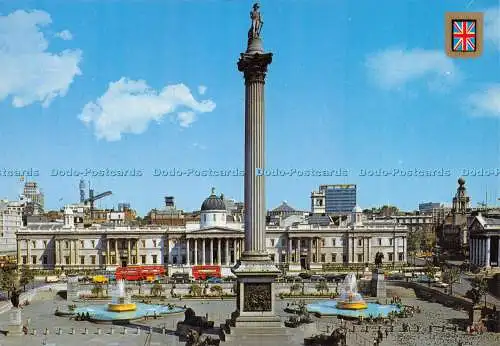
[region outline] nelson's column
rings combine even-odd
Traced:
[[[238,70],[244,74],[245,84],[245,176],[244,180],[245,234],[244,251],[239,262],[232,270],[237,277],[237,307],[230,322],[231,332],[225,340],[232,341],[237,341],[239,346],[247,338],[251,345],[257,342],[265,343],[288,342],[288,334],[281,324],[280,318],[275,313],[275,303],[274,280],[281,273],[274,264],[266,251],[265,242],[266,219],[265,196],[265,176],[256,174],[258,169],[264,169],[264,124],[265,120],[264,93],[264,86],[267,69],[272,60],[272,53],[265,53],[262,46],[261,31],[263,23],[258,4],[254,4],[253,9],[250,14],[252,24],[248,34],[248,44],[246,52],[241,54],[238,64]]]

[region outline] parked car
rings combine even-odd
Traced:
[[[324,276],[318,275],[312,275],[310,279],[313,282],[326,281],[326,278]]]
[[[221,278],[211,277],[206,280],[209,283],[215,283],[220,284],[218,283],[223,283],[223,280]]]
[[[303,279],[310,279],[312,275],[313,274],[311,274],[307,272],[302,272],[298,274],[299,277]]]
[[[449,284],[442,282],[435,282],[433,286],[441,288],[448,288],[449,286]]]

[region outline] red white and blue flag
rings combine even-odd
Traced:
[[[453,27],[452,31],[453,43],[453,51],[462,52],[472,52],[476,51],[476,20],[453,20],[452,23]]]

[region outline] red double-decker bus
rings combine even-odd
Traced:
[[[209,278],[221,278],[221,268],[220,266],[212,265],[198,265],[192,267],[192,275],[195,280],[205,280]]]
[[[138,281],[145,280],[152,281],[156,280],[160,276],[165,275],[165,268],[162,266],[128,266],[126,267],[118,267],[115,272],[115,276],[116,280]]]

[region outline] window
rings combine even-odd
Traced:
[[[322,238],[321,241],[321,246],[324,247],[325,245],[325,239]]]
[[[85,256],[80,256],[80,264],[84,265],[85,263]]]
[[[336,240],[334,237],[332,240],[332,246],[335,247],[336,245]]]
[[[173,264],[177,264],[177,256],[172,256],[172,258]]]
[[[47,240],[44,240],[43,243],[43,247],[46,248],[47,246]]]
[[[389,245],[392,246],[393,244],[393,239],[391,239],[393,238],[389,239]]]
[[[168,263],[168,255],[164,255],[163,260],[164,263]]]
[[[213,221],[216,221],[216,214],[213,214]]]
[[[92,248],[95,248],[95,240],[91,240],[91,244]]]
[[[204,215],[203,220],[205,223],[207,221],[207,217],[205,213]]]
[[[32,264],[36,264],[37,262],[37,257],[38,256],[34,255],[32,257]]]
[[[270,239],[271,246],[274,247],[275,243],[274,245],[275,240],[274,239]]]
[[[42,259],[42,264],[46,265],[47,263],[47,256],[43,256]]]
[[[281,254],[281,263],[285,263],[286,261],[286,255],[285,254]]]
[[[393,261],[393,253],[388,253],[388,259],[389,261]]]
[[[152,255],[152,260],[153,264],[157,264],[157,255]]]
[[[22,262],[25,266],[27,263],[27,256],[22,256]]]
[[[126,241],[122,241],[121,243],[121,247],[122,249],[126,249],[127,248],[126,243]]]
[[[358,254],[357,256],[358,262],[363,262],[363,254]]]
[[[85,248],[85,241],[83,240],[80,241],[80,246],[82,249]]]
[[[141,255],[141,260],[142,264],[146,264],[146,255]]]
[[[36,241],[32,241],[32,248],[36,248]]]
[[[137,256],[134,255],[132,256],[131,257],[132,264],[137,264]]]
[[[347,262],[347,256],[345,255],[341,256],[343,257],[343,262]]]
[[[155,240],[153,240],[153,247],[155,247],[156,249],[157,245],[157,241]]]
[[[332,262],[336,262],[337,260],[337,255],[336,253],[332,253],[331,256],[331,260]]]
[[[404,253],[399,253],[398,258],[399,261],[403,261],[404,259]]]
[[[358,239],[358,246],[362,246],[362,239]]]
[[[65,248],[68,249],[69,247],[69,242],[67,241],[65,241]]]
[[[94,265],[96,264],[96,257],[95,255],[91,255],[90,257],[91,261],[91,264]]]
[[[382,239],[380,238],[378,238],[378,245],[381,246],[382,244]]]
[[[271,261],[274,262],[275,260],[275,256],[276,255],[272,254],[270,256]]]
[[[316,258],[316,254],[313,254],[312,259],[313,262],[317,262]]]
[[[69,256],[64,256],[66,266],[67,265],[71,264],[70,263],[70,259]]]
[[[322,263],[326,262],[326,255],[325,254],[321,254],[321,262],[324,262]]]
[[[141,240],[141,244],[144,249],[146,246],[146,241],[145,240]],[[143,263],[145,263],[144,261]]]

